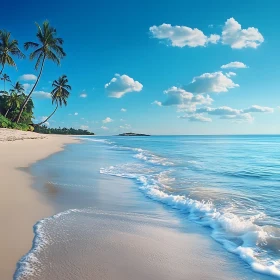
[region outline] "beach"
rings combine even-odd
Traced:
[[[215,188],[209,183],[209,174],[203,172],[208,168],[202,164],[214,156],[207,148],[212,145],[212,149],[222,149],[222,143],[239,143],[239,147],[243,140],[212,138],[172,137],[128,138],[108,137],[79,137],[80,144],[72,137],[28,133],[13,135],[13,141],[0,141],[2,159],[1,210],[1,258],[0,279],[31,280],[47,280],[51,279],[72,280],[110,279],[114,280],[133,279],[173,279],[178,280],[189,279],[202,280],[207,279],[270,280],[278,277],[276,260],[275,267],[265,262],[272,255],[266,255],[264,260],[253,254],[263,248],[253,239],[255,235],[266,230],[239,215],[251,215],[238,203],[238,216],[232,205],[223,213],[224,206],[233,195],[235,200],[239,198],[237,191],[220,189],[218,185],[221,178],[215,182]],[[179,158],[181,154],[188,155],[188,161],[184,160],[184,166]],[[276,242],[268,240],[268,245],[272,247]],[[193,145],[199,145],[200,151],[196,146],[196,154]],[[205,182],[208,188],[201,188]],[[258,140],[262,145],[266,142]],[[183,177],[187,172],[188,178]]]
[[[31,188],[33,177],[27,172],[30,165],[37,161],[47,157],[52,154],[61,151],[65,144],[75,142],[74,138],[67,136],[44,135],[28,132],[6,129],[0,129],[0,164],[1,168],[0,209],[1,236],[0,241],[0,257],[1,261],[0,268],[0,279],[12,279],[15,269],[17,261],[31,248],[34,235],[33,232],[33,225],[39,220],[47,216],[54,214],[54,209],[44,201],[43,197],[39,197],[38,193]]]

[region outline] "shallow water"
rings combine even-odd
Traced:
[[[240,272],[229,271],[228,279],[266,279],[280,277],[280,212],[279,208],[280,192],[280,136],[159,136],[155,137],[85,137],[82,145],[68,145],[65,151],[33,166],[32,171],[37,177],[37,190],[49,196],[57,211],[63,213],[40,222],[35,227],[36,235],[33,248],[18,264],[18,268],[15,275],[15,279],[50,279],[50,275],[64,279],[81,279],[74,277],[75,273],[84,279],[91,279],[92,273],[96,273],[85,264],[78,266],[62,277],[62,272],[58,267],[66,267],[73,263],[73,252],[96,246],[96,239],[92,239],[92,235],[102,236],[98,230],[113,211],[124,228],[134,225],[134,230],[139,227],[139,214],[142,218],[141,222],[154,228],[174,228],[180,231],[181,227],[180,223],[189,223],[185,235],[190,228],[190,224],[196,225],[192,229],[201,235],[210,236],[220,244],[212,245],[217,256],[221,255],[230,266],[229,270],[234,270],[235,264]],[[67,252],[72,259],[57,267],[57,261],[53,261],[53,269],[46,265],[58,255],[66,259]],[[167,272],[158,279],[164,279],[173,276]],[[111,228],[106,228],[112,233],[116,228],[110,219]],[[185,255],[180,251],[180,260]],[[102,220],[99,211],[103,211]],[[53,248],[62,248],[58,252]],[[100,271],[106,268],[100,266]],[[129,213],[130,217],[122,213]]]

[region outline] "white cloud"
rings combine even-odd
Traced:
[[[230,107],[226,106],[221,106],[223,107],[213,108],[208,107],[197,109],[198,114],[199,113],[207,113],[211,115],[220,115],[218,116],[225,115],[237,115],[242,113],[242,110],[234,109]]]
[[[39,117],[38,118],[36,121],[38,122],[43,122],[44,121],[49,117],[45,116],[41,116]],[[46,122],[42,125],[50,126],[50,123],[48,122]]]
[[[222,69],[235,68],[247,68],[249,67],[245,64],[241,62],[235,61],[236,62],[231,62],[227,64],[221,66]]]
[[[128,110],[124,108],[123,109],[122,107],[121,112],[126,112]]]
[[[209,73],[205,73],[200,76],[195,77],[193,80],[185,89],[190,92],[195,93],[213,93],[228,92],[228,90],[232,88],[239,87],[239,85],[234,83],[231,79],[219,71],[220,72]]]
[[[234,72],[228,72],[224,74],[228,77],[236,76],[236,73]]]
[[[80,94],[81,99],[82,98],[86,98],[87,96],[88,95],[84,92]]]
[[[162,106],[162,102],[155,100],[155,101],[151,103],[153,105]]]
[[[77,116],[78,114],[78,112],[75,112],[74,115]]]
[[[113,122],[113,121],[114,120],[109,117],[105,118],[102,122],[104,123],[108,123]]]
[[[274,109],[270,107],[265,107],[257,105],[252,105],[252,106],[248,108],[243,110],[246,113],[251,113],[249,112],[253,113],[255,112],[266,113],[273,113],[274,111]]]
[[[232,108],[227,106],[220,106],[222,107],[214,108],[206,107],[198,109],[197,110],[196,112],[199,113],[206,113],[210,115],[215,115],[220,117],[220,119],[229,119],[234,120],[240,122],[244,121],[247,122],[252,122],[254,119],[251,115],[243,110],[235,109]]]
[[[184,119],[188,119],[189,121],[196,122],[212,122],[212,119],[210,118],[208,118],[204,116],[201,114],[192,114],[190,115],[181,116],[178,118]]]
[[[258,30],[258,29],[254,27],[250,27],[246,29],[242,29],[241,25],[233,18],[229,18],[226,22],[223,28],[222,35],[222,43],[226,45],[230,45],[232,49],[253,48],[257,48],[264,40],[263,36],[262,35]]]
[[[195,112],[196,110],[196,106],[201,105],[211,105],[213,101],[213,100],[209,95],[205,95],[199,94],[195,95],[190,92],[184,90],[184,89],[173,86],[167,90],[164,91],[164,93],[167,97],[167,99],[163,102],[157,101],[157,100],[152,103],[158,106],[177,106],[178,110],[180,111],[191,112]]]
[[[44,121],[49,117],[45,116],[41,116],[40,118],[39,116],[40,121]]]
[[[123,96],[127,93],[132,92],[139,92],[142,90],[143,86],[140,82],[136,81],[132,78],[127,75],[123,75],[115,74],[115,76],[110,82],[105,85],[105,87],[108,93],[109,97],[117,98],[121,98]]]
[[[164,91],[164,94],[167,95],[167,100],[163,102],[162,101],[162,106],[166,106],[179,105],[190,102],[192,100],[193,96],[193,94],[189,92],[188,92],[183,89],[174,86]]]
[[[254,121],[254,119],[251,114],[247,113],[241,113],[243,114],[231,115],[226,115],[219,117],[222,119],[230,119],[234,121],[235,122],[248,122],[250,123]]]
[[[34,87],[34,84],[24,83],[23,85],[24,91],[26,91],[32,88],[33,85]]]
[[[80,129],[84,130],[88,130],[89,128],[90,127],[86,125],[82,125],[81,124]]]
[[[215,44],[219,41],[220,37],[219,35],[213,34],[208,37],[200,30],[196,28],[193,29],[189,27],[185,26],[173,26],[170,24],[165,24],[165,23],[159,26],[153,26],[149,28],[150,31],[153,37],[162,40],[166,41],[174,47],[183,47],[187,46],[192,47],[205,46],[209,43]]]
[[[43,91],[34,91],[32,95],[37,98],[41,98],[42,99],[47,98],[51,98],[51,93]]]
[[[212,108],[208,107],[200,108],[196,110],[196,113],[206,113],[209,115],[215,115],[220,117],[220,119],[229,119],[234,120],[240,122],[242,121],[251,122],[254,120],[253,116],[249,113],[273,113],[275,109],[268,107],[264,107],[257,105],[252,105],[252,106],[246,109],[234,109],[230,107],[226,106],[222,106],[217,108]]]
[[[120,129],[125,130],[131,129],[131,125],[127,124],[123,124],[125,125],[119,127]]]
[[[18,79],[25,81],[36,81],[37,80],[37,76],[33,74],[25,74],[19,77],[21,78]]]
[[[110,129],[109,128],[105,126],[101,126],[101,129],[106,130]]]
[[[162,102],[156,101],[153,103],[162,106],[169,106],[176,105],[180,108],[191,105],[197,105],[206,104],[210,105],[213,101],[208,95],[206,96],[198,94],[199,95],[195,95],[190,92],[185,91],[184,89],[173,86],[167,90],[164,91],[164,93],[167,97],[166,101]]]

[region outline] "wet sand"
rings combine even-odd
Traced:
[[[54,214],[54,209],[43,200],[36,191],[31,188],[33,178],[25,171],[31,164],[63,149],[63,146],[68,143],[72,143],[76,141],[73,137],[67,136],[48,136],[35,133],[4,129],[0,129],[0,219],[1,228],[0,235],[0,279],[12,279],[13,274],[18,260],[30,249],[33,238],[33,225],[40,219]]]

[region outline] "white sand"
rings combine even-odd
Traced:
[[[1,227],[0,236],[0,279],[11,279],[14,272],[16,263],[31,247],[33,236],[33,226],[39,219],[53,214],[53,209],[45,203],[31,187],[32,181],[32,177],[26,172],[23,169],[35,162],[63,149],[63,144],[77,142],[74,138],[69,136],[45,135],[29,132],[6,129],[0,129],[0,223]]]

